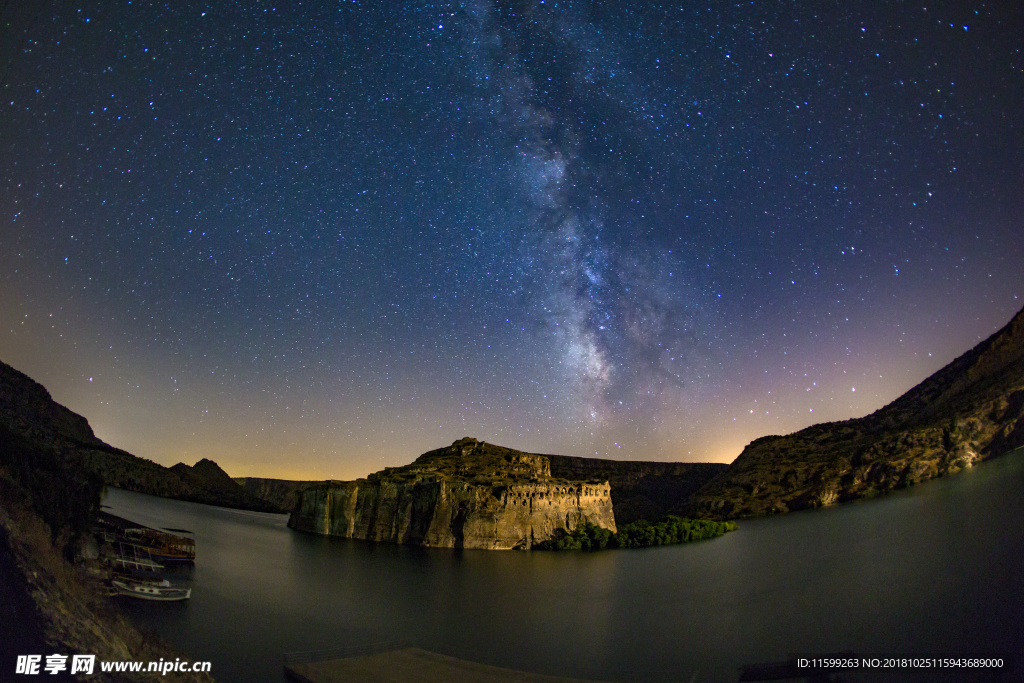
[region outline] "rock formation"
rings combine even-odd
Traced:
[[[764,437],[749,444],[728,469],[702,488],[688,508],[691,515],[721,518],[745,517],[820,506],[871,495],[951,473],[1024,445],[1024,311],[1019,312],[1005,327],[893,402],[865,418],[816,425],[790,435]]]
[[[570,480],[552,476],[549,456],[525,453],[465,438],[445,448],[429,451],[405,467],[387,468],[364,479],[347,482],[324,482],[299,493],[299,504],[289,520],[290,528],[351,538],[439,547],[498,549],[530,548],[533,544],[552,538],[556,530],[571,531],[583,521],[616,531],[608,481]]]
[[[42,446],[52,446],[60,442],[70,442],[93,446],[106,445],[95,436],[86,419],[54,401],[43,386],[10,366],[0,362],[0,426],[5,426],[13,432],[22,434],[28,440]]]

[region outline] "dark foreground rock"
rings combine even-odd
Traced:
[[[109,674],[99,671],[99,661],[149,661],[187,659],[153,636],[138,631],[87,579],[83,569],[77,563],[78,551],[99,509],[102,481],[83,467],[78,451],[55,442],[35,441],[0,424],[0,615],[0,680],[13,680],[17,655],[51,655],[95,654],[96,670],[87,680],[108,681],[213,681],[209,674],[171,674],[130,673]],[[42,674],[48,680],[73,680],[67,671],[57,675]]]
[[[889,405],[863,418],[816,425],[787,436],[769,436],[753,441],[727,469],[703,487],[686,509],[690,515],[717,518],[746,517],[822,506],[873,495],[955,472],[1024,445],[1024,311],[1018,313],[1006,326]]]

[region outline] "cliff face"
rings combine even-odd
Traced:
[[[572,481],[552,476],[549,457],[524,453],[465,438],[448,447],[426,453],[408,466],[388,469],[354,482],[326,482],[300,492],[298,506],[289,520],[289,526],[301,530],[360,539],[442,547],[497,549],[530,548],[534,544],[552,538],[556,530],[572,531],[583,521],[616,531],[608,481]]]
[[[699,491],[689,510],[692,515],[716,517],[742,517],[815,507],[871,495],[951,473],[1024,445],[1024,314],[1022,310],[1008,325],[889,405],[864,418],[813,426],[791,435],[765,437],[750,443],[728,469]]]

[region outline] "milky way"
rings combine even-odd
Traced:
[[[888,5],[855,2],[827,8],[811,2],[728,5],[541,2],[455,3],[157,5],[124,2],[4,7],[0,76],[0,359],[35,377],[113,444],[167,465],[211,456],[235,476],[357,477],[467,435],[530,451],[647,460],[730,461],[753,438],[868,413],[888,402],[1004,324],[1020,308],[1024,202],[1020,8],[960,2]]]
[[[674,390],[685,385],[684,375],[701,367],[694,315],[701,301],[680,276],[673,281],[671,249],[647,238],[642,215],[636,216],[643,195],[632,176],[647,178],[670,169],[641,168],[643,163],[663,163],[653,159],[631,159],[633,169],[606,161],[602,139],[592,140],[599,111],[616,118],[619,131],[637,127],[637,132],[609,139],[608,145],[620,145],[620,160],[659,128],[641,84],[600,29],[591,25],[587,14],[575,8],[548,11],[539,5],[524,9],[528,20],[518,19],[516,10],[479,3],[469,6],[468,42],[485,80],[482,113],[493,117],[507,144],[514,150],[509,181],[520,190],[521,222],[515,226],[523,234],[520,257],[532,295],[526,303],[540,342],[548,345],[559,359],[561,379],[576,386],[576,405],[584,420],[599,424],[614,419],[650,422],[660,405],[678,400]]]

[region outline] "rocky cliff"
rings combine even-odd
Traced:
[[[466,438],[420,456],[410,465],[382,470],[364,479],[347,482],[325,482],[301,491],[297,508],[292,514],[288,525],[294,529],[358,539],[443,547],[498,549],[530,548],[533,544],[552,538],[557,530],[572,531],[583,521],[616,531],[608,481],[572,480],[552,476],[549,456],[519,452]]]
[[[816,425],[790,435],[765,437],[750,443],[728,469],[703,487],[689,507],[690,514],[717,518],[751,516],[820,506],[876,494],[951,473],[1024,445],[1024,311],[1020,312],[1002,329],[887,406],[864,418]]]

